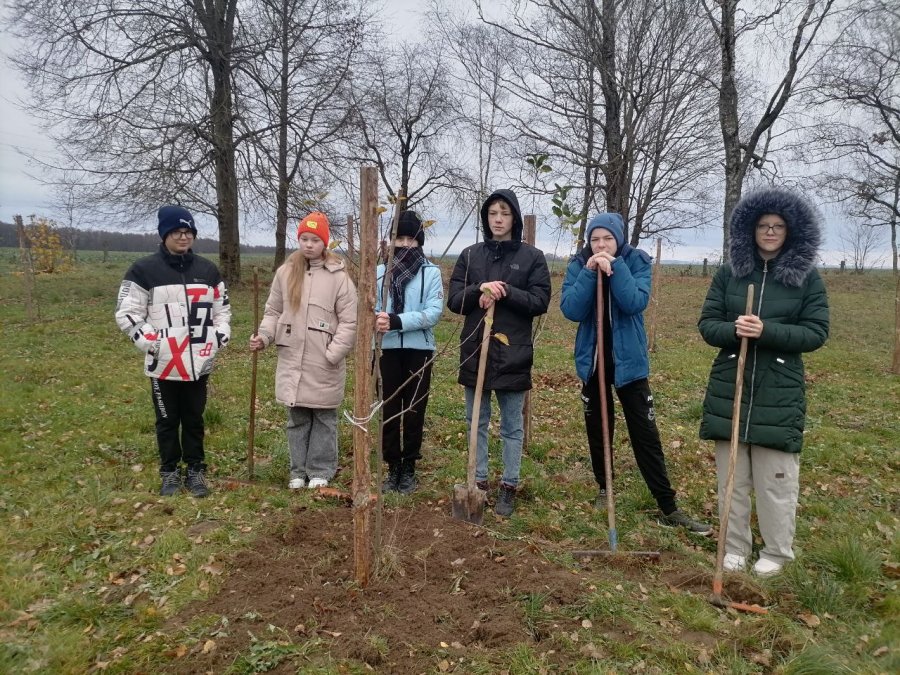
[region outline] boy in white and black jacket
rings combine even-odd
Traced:
[[[151,378],[152,398],[156,414],[156,433],[160,458],[161,496],[173,496],[185,485],[193,496],[202,497],[210,493],[205,479],[204,427],[203,416],[207,398],[207,382],[216,354],[229,341],[231,312],[225,285],[217,268],[212,262],[194,254],[190,248],[198,232],[188,209],[169,204],[158,210],[158,231],[162,241],[156,253],[136,261],[127,272],[120,287],[115,317],[118,326],[145,355],[144,372]],[[185,484],[178,465],[183,461],[187,467],[187,479]]]

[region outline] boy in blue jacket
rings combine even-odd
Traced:
[[[596,300],[598,273],[601,280],[607,310],[603,318],[604,346],[605,384],[611,447],[614,428],[613,385],[623,411],[637,465],[660,510],[659,524],[670,527],[681,526],[694,533],[708,536],[713,531],[709,524],[696,521],[678,509],[674,490],[669,481],[648,381],[649,362],[643,312],[649,302],[651,279],[650,255],[625,243],[623,220],[618,213],[602,213],[591,219],[586,230],[587,246],[570,261],[562,290],[561,309],[566,318],[579,322],[574,353],[577,374],[581,380],[585,422],[592,465],[599,492],[596,504],[601,509],[605,502],[606,486],[598,372]]]

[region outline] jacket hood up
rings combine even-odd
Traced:
[[[585,263],[591,258],[593,254],[590,243],[591,234],[595,229],[602,228],[607,230],[612,233],[615,238],[617,245],[616,257],[621,257],[626,255],[629,251],[634,250],[625,240],[624,229],[624,222],[620,214],[616,213],[601,213],[596,215],[589,221],[585,231],[585,245],[579,254]]]
[[[778,214],[787,224],[786,240],[782,249],[774,260],[774,277],[786,286],[797,287],[802,286],[808,274],[815,266],[821,241],[821,217],[815,208],[796,193],[780,188],[769,187],[750,192],[737,204],[731,216],[730,231],[730,264],[736,278],[745,278],[752,273],[758,257],[755,235],[756,225],[763,214]]]
[[[497,198],[501,199],[509,205],[513,215],[513,225],[511,235],[512,242],[522,242],[523,222],[519,205],[516,195],[511,189],[501,189],[493,192],[483,203],[480,210],[481,223],[485,241],[492,240],[493,234],[489,227],[487,215],[488,211],[488,205]]]

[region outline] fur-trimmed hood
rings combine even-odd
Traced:
[[[759,258],[755,236],[756,225],[763,214],[776,214],[785,220],[788,229],[783,249],[774,260],[774,277],[787,286],[800,287],[816,263],[822,235],[820,214],[811,204],[794,192],[780,188],[769,187],[753,191],[741,199],[732,213],[730,227],[730,263],[735,277],[744,278],[751,274]]]

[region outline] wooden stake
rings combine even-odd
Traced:
[[[376,251],[379,237],[377,212],[378,204],[378,172],[376,167],[366,166],[360,169],[360,248],[358,298],[358,321],[357,346],[355,358],[354,415],[358,419],[369,419],[372,399],[371,348],[374,327]],[[368,586],[371,570],[370,475],[369,459],[371,450],[370,425],[365,424],[353,428],[354,466],[353,486],[354,556],[355,579],[362,588]]]
[[[651,284],[650,309],[649,325],[648,344],[648,351],[655,352],[655,348],[658,308],[658,299],[661,270],[661,239],[657,239],[656,246],[656,256]]]
[[[900,375],[900,273],[897,276],[897,283],[895,291],[895,329],[894,344],[892,364],[892,373],[896,375]]]
[[[34,278],[33,263],[30,250],[26,245],[27,237],[21,215],[15,215],[14,219],[17,229],[20,253],[20,264],[22,269],[27,322],[30,324],[34,323],[36,317],[39,318],[39,310],[37,313],[34,298]]]
[[[523,444],[523,453],[529,448],[532,435],[532,407],[531,398],[532,390],[526,391],[523,407],[523,425],[524,429]],[[532,214],[524,215],[523,224],[524,224],[523,239],[524,243],[534,246],[536,239],[536,216]],[[538,323],[542,320],[539,316]]]
[[[394,263],[394,249],[393,242],[397,235],[399,220],[405,200],[403,190],[399,189],[396,194],[394,212],[386,248],[385,269],[380,292],[382,311],[386,311]],[[382,407],[378,411],[376,430],[376,487],[380,491],[383,478],[383,436],[384,412]],[[384,401],[383,382],[381,368],[382,348],[384,333],[377,333],[375,340],[374,364],[376,371],[376,396],[379,401]],[[382,531],[383,501],[379,500],[376,507],[375,541],[374,546],[376,557],[376,568],[380,564],[382,556]]]
[[[354,219],[352,215],[348,215],[347,218],[346,228],[347,248],[347,253],[350,260],[354,259],[356,255],[355,247],[354,228]]]

